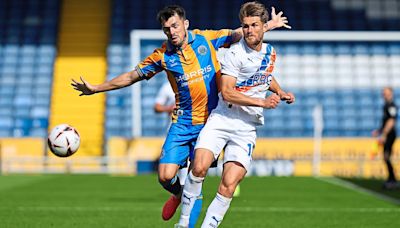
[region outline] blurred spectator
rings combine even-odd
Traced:
[[[388,178],[386,182],[384,183],[383,188],[386,189],[393,189],[398,187],[396,180],[395,173],[391,161],[392,147],[395,141],[396,137],[396,128],[395,130],[397,115],[397,108],[394,102],[393,95],[393,88],[389,87],[384,88],[382,93],[385,103],[383,109],[383,115],[381,127],[373,132],[373,136],[378,138],[379,143],[383,145],[384,160],[387,166]]]

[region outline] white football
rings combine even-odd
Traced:
[[[75,153],[78,149],[80,145],[80,137],[78,131],[73,127],[67,124],[61,124],[56,126],[50,131],[50,132],[48,136],[48,144],[49,148],[54,155],[61,157],[66,157],[70,156]]]

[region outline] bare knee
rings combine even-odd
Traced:
[[[207,149],[200,148],[195,150],[195,157],[193,165],[192,170],[193,175],[197,177],[205,177],[209,168],[211,164],[214,160],[214,156],[212,152],[211,151]]]
[[[208,169],[208,167],[202,166],[194,166],[192,170],[193,175],[197,177],[205,177],[207,173]]]
[[[162,184],[167,182],[169,183],[176,175],[179,167],[176,165],[167,165],[163,164],[159,166],[158,177],[159,182]]]
[[[225,197],[229,198],[233,198],[232,197],[237,185],[237,183],[232,183],[228,184],[224,183],[221,183],[219,187],[218,192]]]

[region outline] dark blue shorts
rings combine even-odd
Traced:
[[[191,125],[176,123],[172,123],[163,146],[159,162],[162,164],[169,163],[176,164],[182,166],[186,166],[187,158],[194,159],[194,147],[196,143],[199,134],[201,130],[204,126],[204,124],[196,125]]]

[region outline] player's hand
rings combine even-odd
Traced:
[[[385,135],[381,135],[378,139],[378,142],[380,145],[384,145],[386,141],[386,139],[387,139]]]
[[[172,105],[171,105],[166,108],[166,112],[170,113],[169,114],[170,116],[176,107],[176,105],[174,104]]]
[[[276,8],[272,7],[271,12],[271,19],[268,23],[269,30],[271,30],[277,28],[284,27],[288,29],[291,29],[291,27],[292,26],[288,25],[288,21],[287,17],[282,17],[283,13],[281,10],[278,14],[276,14],[275,9]]]
[[[262,107],[265,108],[269,109],[273,109],[277,107],[281,99],[280,98],[277,94],[274,93],[272,94],[263,100],[263,104]]]
[[[81,82],[78,82],[73,79],[71,79],[72,81],[71,86],[76,90],[82,92],[79,96],[87,95],[91,95],[95,93],[96,93],[95,86],[92,85],[83,79],[82,75],[80,78]]]
[[[374,137],[378,137],[379,135],[379,131],[377,130],[373,130],[371,134],[373,138]]]
[[[287,104],[291,104],[295,102],[295,98],[294,94],[290,92],[287,93],[283,91],[279,93],[279,96],[282,101],[286,101]]]

